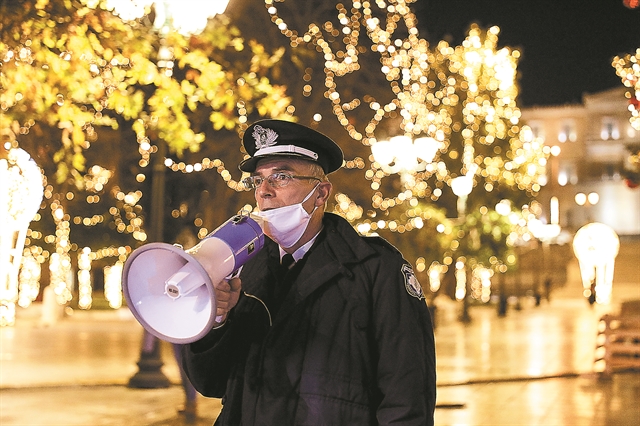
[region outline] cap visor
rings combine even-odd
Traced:
[[[257,164],[260,160],[279,157],[280,158],[295,158],[312,162],[316,162],[307,156],[303,155],[299,155],[291,152],[287,152],[285,153],[271,153],[267,155],[259,156],[255,156],[244,160],[240,163],[238,167],[241,171],[250,173],[255,171]]]

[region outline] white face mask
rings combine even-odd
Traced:
[[[265,233],[271,237],[277,244],[284,248],[289,248],[296,244],[300,239],[306,230],[312,215],[316,211],[317,205],[310,214],[301,205],[309,199],[319,184],[312,189],[312,191],[299,203],[261,212],[253,213],[265,221],[261,224]]]

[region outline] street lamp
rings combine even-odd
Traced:
[[[586,218],[583,219],[588,223],[592,221],[592,207],[599,203],[599,194],[596,192],[592,192],[588,194],[582,193],[577,193],[574,198],[575,203],[580,207],[585,206],[586,210]]]
[[[620,244],[618,236],[612,228],[602,223],[594,222],[581,227],[575,234],[573,242],[573,250],[578,260],[585,294],[592,296],[591,292],[595,292],[595,302],[602,304],[610,304],[611,298],[615,259],[618,254]]]
[[[42,174],[40,169],[26,151],[19,148],[10,148],[5,147],[0,150],[0,207],[0,271],[0,326],[14,325],[15,321],[15,304],[19,297],[18,277],[28,226],[38,211],[43,197],[43,185]]]
[[[456,261],[456,298],[462,299],[463,305],[462,313],[460,318],[462,322],[467,323],[471,321],[469,313],[469,305],[470,281],[467,275],[465,260]],[[450,184],[453,192],[458,198],[457,203],[457,208],[458,222],[463,223],[466,213],[467,196],[471,193],[473,186],[473,175],[469,173],[452,179]]]
[[[389,140],[378,141],[370,146],[375,161],[379,164],[382,171],[388,174],[400,174],[402,181],[406,183],[410,181],[409,177],[416,172],[427,170],[435,157],[439,149],[443,146],[442,142],[430,137],[421,137],[413,140],[408,136],[403,135],[391,137]]]
[[[107,8],[112,10],[124,20],[132,20],[140,18],[147,13],[151,5],[155,5],[156,17],[154,21],[154,26],[159,32],[162,37],[160,49],[158,53],[158,67],[163,69],[164,76],[172,77],[173,57],[170,47],[165,44],[165,37],[169,32],[174,31],[186,36],[199,33],[205,29],[209,19],[225,11],[230,0],[139,0],[135,1],[125,0],[107,0],[106,4]],[[140,358],[138,362],[139,371],[130,378],[128,386],[136,388],[154,388],[167,387],[171,384],[168,379],[161,371],[162,363],[160,352],[160,344],[159,339],[144,330]],[[150,230],[149,235],[151,241],[162,241],[164,232],[164,215],[165,169],[166,143],[160,139],[152,171],[151,206]]]
[[[471,193],[473,186],[473,177],[469,174],[464,175],[451,179],[451,187],[453,192],[458,198],[457,202],[457,206],[458,218],[464,218],[466,213],[466,209],[467,197]]]
[[[124,20],[134,20],[143,17],[150,6],[156,4],[154,26],[162,32],[176,31],[184,35],[197,34],[203,31],[208,23],[208,19],[224,12],[230,0],[136,0],[106,0],[106,9],[113,10]]]

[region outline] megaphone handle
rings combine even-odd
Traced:
[[[241,265],[241,266],[226,277],[225,276],[225,280],[230,280],[239,276],[241,271],[243,267],[243,265]],[[224,316],[225,315],[219,315],[215,317],[215,322],[219,324],[221,324],[223,320]]]

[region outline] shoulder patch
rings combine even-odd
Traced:
[[[405,287],[409,295],[416,298],[420,300],[425,297],[421,286],[412,268],[409,264],[404,264],[401,269],[405,282]]]

